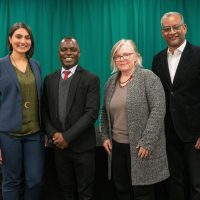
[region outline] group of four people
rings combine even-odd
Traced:
[[[161,20],[161,32],[166,41],[168,48],[162,51],[153,58],[152,72],[142,68],[142,58],[135,45],[131,40],[122,39],[113,46],[111,53],[111,65],[113,72],[105,86],[104,97],[101,114],[101,125],[100,130],[103,146],[107,152],[109,164],[108,175],[113,181],[117,200],[155,200],[154,184],[165,180],[170,176],[168,186],[168,200],[184,200],[188,195],[190,200],[200,200],[200,131],[200,83],[200,48],[189,44],[185,38],[187,28],[182,15],[176,12],[165,13]],[[46,77],[44,81],[43,91],[41,91],[42,83],[39,63],[31,58],[34,51],[34,42],[32,32],[26,24],[16,23],[11,28],[8,35],[8,43],[10,54],[0,60],[0,146],[2,153],[2,172],[3,176],[2,191],[4,200],[18,200],[20,185],[24,181],[24,200],[35,200],[39,199],[43,175],[44,155],[44,130],[54,146],[55,164],[63,200],[94,200],[95,154],[96,139],[94,124],[98,116],[100,104],[100,82],[98,77],[81,67],[78,63],[80,55],[80,49],[76,39],[67,37],[60,41],[59,54],[62,68]],[[186,190],[185,183],[189,183]]]

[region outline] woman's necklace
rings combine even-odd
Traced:
[[[119,78],[119,85],[121,88],[125,87],[132,78],[133,76],[132,75],[125,81],[121,82]]]
[[[23,95],[26,96],[27,95],[27,98],[23,98],[25,99],[24,102],[24,108],[29,109],[31,106],[31,104],[29,100],[28,101],[29,95],[29,90],[28,83],[26,83],[25,82],[24,87],[27,88],[27,92],[28,93]],[[17,69],[24,74],[25,73],[26,73],[26,69],[27,70],[27,74],[26,78],[29,82],[30,74],[30,72],[28,68],[28,66],[27,64],[25,72],[24,73],[23,73],[18,66],[17,66],[15,61],[11,55],[10,57],[11,59]],[[28,64],[28,60],[27,63]]]
[[[25,60],[26,64],[25,69],[21,67],[20,67],[17,65],[15,60],[11,54],[10,56],[11,60],[15,67],[20,71],[24,73],[25,73],[28,62],[29,61]]]

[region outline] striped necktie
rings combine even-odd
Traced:
[[[63,80],[67,80],[69,75],[71,72],[66,70],[67,71],[64,71],[62,72],[64,76],[63,75]]]

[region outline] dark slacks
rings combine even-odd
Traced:
[[[2,156],[3,160],[2,165],[2,173],[3,177],[2,190],[4,200],[18,200],[21,186],[22,181],[25,185],[24,192],[24,200],[39,200],[40,193],[43,176],[44,154],[44,144],[43,133],[40,132],[35,134],[26,136],[18,137],[12,136],[8,134],[4,133],[0,133],[0,144],[2,152]]]
[[[78,153],[70,151],[69,149],[61,150],[57,148],[55,148],[55,159],[56,169],[57,173],[63,200],[93,200],[94,198],[94,189],[95,169],[95,149],[90,150],[85,152]]]
[[[114,184],[115,189],[118,200],[153,200],[155,199],[153,185],[136,186],[132,186],[131,175],[131,165],[130,150],[130,146],[129,144],[125,144],[119,143],[113,140],[112,153],[112,180]]]
[[[173,123],[171,123],[169,130],[167,133],[166,139],[167,143],[167,151],[169,166],[170,173],[169,186],[169,200],[200,200],[200,151],[195,149],[195,145],[196,141],[192,142],[182,142],[179,138],[174,128]]]

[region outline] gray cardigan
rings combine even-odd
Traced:
[[[133,79],[128,83],[127,98],[128,131],[130,144],[131,166],[132,185],[146,185],[155,183],[163,180],[169,177],[168,165],[166,153],[166,149],[164,129],[165,103],[165,96],[163,88],[159,78],[154,73],[149,70],[137,67],[133,74]],[[108,139],[112,140],[111,120],[110,119],[109,106],[115,87],[119,73],[115,73],[110,77],[105,86],[104,99],[101,116],[101,131],[102,140]],[[147,158],[143,159],[137,157],[138,150],[136,148],[137,144],[151,151],[151,155]],[[111,156],[108,157],[109,163],[108,168],[109,166],[109,180],[111,177]]]

